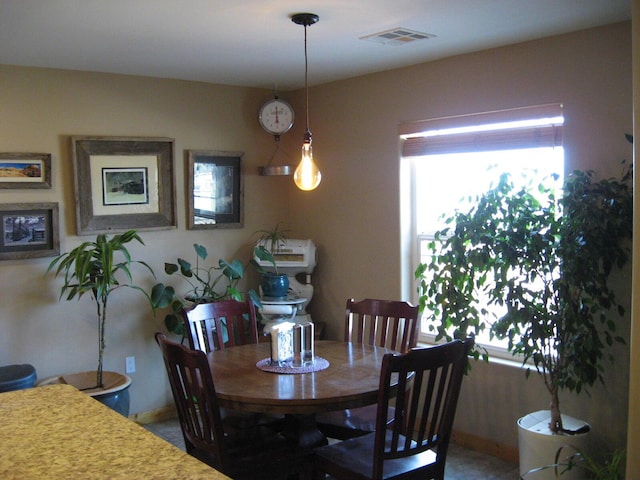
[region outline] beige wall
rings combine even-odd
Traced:
[[[315,318],[327,321],[329,335],[339,339],[342,314],[346,297],[397,297],[403,295],[401,284],[398,124],[407,121],[555,102],[564,103],[567,170],[591,167],[608,176],[620,173],[620,159],[631,160],[631,147],[622,134],[631,132],[631,49],[630,24],[622,24],[433,62],[320,86],[310,91],[310,115],[314,140],[314,155],[325,177],[317,192],[292,194],[292,216],[319,245],[320,258],[315,277],[317,292],[310,307]],[[516,418],[532,411],[546,409],[548,402],[541,382],[534,378],[526,382],[522,371],[502,366],[479,365],[465,384],[456,426],[461,431],[515,447],[517,441]],[[624,445],[627,410],[628,347],[616,348],[617,366],[607,372],[607,387],[595,387],[593,397],[562,395],[564,412],[593,422],[598,443],[614,446]],[[621,330],[628,339],[628,316],[621,324]],[[629,287],[630,271],[621,282]]]
[[[53,153],[54,188],[40,191],[0,190],[0,203],[55,201],[61,204],[61,250],[67,251],[86,238],[75,236],[72,171],[68,140],[69,135],[119,135],[168,136],[175,139],[179,229],[160,232],[141,232],[148,248],[134,248],[134,253],[148,261],[161,274],[163,261],[191,255],[194,241],[208,246],[213,257],[248,256],[250,233],[284,219],[299,236],[313,238],[319,249],[319,264],[313,276],[316,294],[310,308],[314,318],[326,322],[328,337],[338,339],[346,297],[402,297],[401,279],[398,124],[404,121],[561,101],[565,106],[568,168],[596,168],[608,175],[618,173],[618,161],[632,154],[622,134],[631,130],[631,57],[630,24],[622,24],[328,84],[310,90],[310,115],[315,157],[324,175],[318,190],[305,193],[293,189],[288,178],[260,178],[254,170],[272,154],[273,142],[257,125],[256,111],[271,92],[198,83],[61,71],[0,67],[0,150]],[[33,363],[41,377],[94,367],[96,336],[91,302],[56,302],[59,283],[43,276],[49,259],[0,262],[0,364]],[[465,384],[456,426],[464,433],[486,438],[488,447],[516,446],[515,418],[531,411],[547,408],[541,385],[514,368],[497,365],[478,365]],[[184,149],[245,150],[245,228],[194,232],[184,230]],[[171,403],[153,334],[162,318],[153,319],[142,299],[131,292],[119,292],[111,307],[106,367],[123,372],[125,356],[136,355],[138,373],[133,374],[132,412],[150,410]],[[617,369],[608,373],[608,386],[595,389],[593,398],[564,396],[565,412],[592,421],[599,442],[615,446],[624,445],[626,432],[628,348],[619,348]],[[300,122],[282,139],[283,149],[298,158],[303,126]],[[302,92],[283,93],[302,116]]]
[[[56,202],[60,203],[61,251],[68,251],[79,243],[93,237],[75,237],[74,190],[69,135],[164,136],[175,138],[175,169],[179,229],[141,233],[147,248],[131,247],[136,257],[147,261],[164,281],[163,264],[180,256],[194,261],[193,243],[205,244],[214,263],[221,257],[249,259],[251,233],[288,218],[287,192],[291,187],[290,178],[260,178],[256,167],[267,162],[273,151],[273,140],[260,129],[256,120],[259,105],[270,97],[270,92],[200,83],[52,70],[0,67],[0,151],[52,153],[53,186],[51,190],[0,190],[0,203],[29,202]],[[96,368],[97,344],[94,306],[87,296],[79,302],[57,302],[60,282],[44,276],[50,258],[0,262],[0,364],[29,363],[35,365],[39,378]],[[137,370],[133,377],[131,413],[150,410],[170,404],[170,398],[158,349],[153,340],[153,332],[161,328],[163,314],[154,319],[143,297],[133,291],[119,290],[110,298],[105,368],[124,372],[125,356],[136,356]],[[245,228],[187,232],[185,224],[184,152],[187,148],[244,151],[245,195]],[[152,279],[140,277],[150,288]],[[186,284],[177,284],[177,288],[186,288]]]

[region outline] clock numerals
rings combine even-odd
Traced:
[[[286,125],[291,122],[291,116],[286,114],[288,113],[282,108],[279,108],[276,104],[271,111],[267,112],[266,122],[277,128],[281,125]]]
[[[273,99],[263,105],[259,115],[259,121],[262,127],[269,133],[275,135],[279,135],[288,132],[292,127],[294,119],[294,113],[292,107],[285,101],[278,99]]]

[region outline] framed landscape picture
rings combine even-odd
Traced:
[[[7,260],[53,256],[59,254],[59,248],[58,203],[20,203],[16,204],[0,204],[1,237],[0,242],[0,260]]]
[[[24,189],[51,188],[51,155],[46,153],[0,153],[0,189]]]
[[[177,228],[176,220],[173,139],[163,138],[111,137],[72,137],[72,148],[76,195],[77,235],[124,232],[130,229],[143,230],[155,230]]]

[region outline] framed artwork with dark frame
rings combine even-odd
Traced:
[[[228,151],[187,150],[187,224],[189,229],[239,228],[243,227],[243,180],[241,172],[241,160],[244,152]]]
[[[51,179],[51,154],[43,153],[0,153],[0,189],[28,189],[51,188],[52,184]]]
[[[0,260],[10,260],[54,256],[60,254],[59,241],[59,225],[58,221],[59,213],[58,203],[17,203],[15,204],[0,204],[1,235],[0,244]]]
[[[169,138],[103,137],[74,136],[71,140],[75,182],[77,235],[124,232],[131,229],[142,230],[157,230],[177,228],[174,171],[174,140]]]

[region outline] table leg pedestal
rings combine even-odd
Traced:
[[[297,415],[287,414],[285,417],[285,424],[281,434],[286,438],[297,442],[301,448],[312,448],[329,444],[326,436],[318,429],[315,414],[303,415]]]

